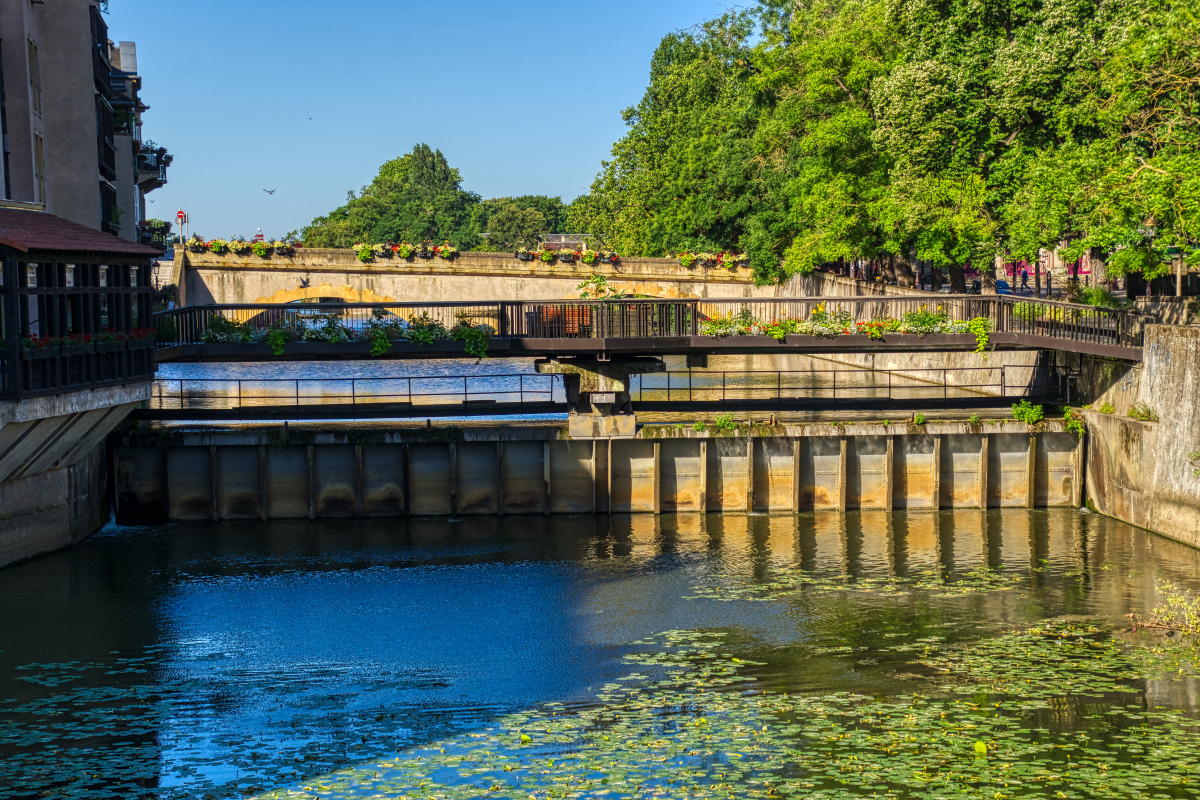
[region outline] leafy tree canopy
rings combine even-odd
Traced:
[[[649,85],[641,102],[623,113],[629,132],[615,144],[587,196],[570,204],[572,227],[600,234],[624,253],[657,256],[688,249],[747,251],[760,280],[773,280],[842,258],[919,257],[954,270],[968,264],[987,269],[996,256],[1033,259],[1040,249],[1059,249],[1067,259],[1102,251],[1112,272],[1162,273],[1172,253],[1200,261],[1200,0],[761,0],[757,5],[664,37],[651,61]]]
[[[384,163],[371,183],[356,192],[349,192],[346,204],[327,215],[315,219],[303,232],[304,243],[310,247],[348,247],[359,242],[440,241],[449,240],[461,249],[507,249],[517,243],[534,244],[541,233],[564,231],[567,207],[560,198],[537,195],[484,199],[473,193],[462,190],[460,172],[449,165],[443,153],[420,143],[408,154]],[[501,237],[480,237],[498,222],[502,226]]]

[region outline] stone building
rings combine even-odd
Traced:
[[[4,205],[39,210],[134,241],[152,242],[163,234],[145,227],[145,194],[164,184],[171,155],[142,136],[142,113],[148,109],[139,99],[136,45],[132,42],[113,43],[109,38],[103,3],[98,0],[0,0],[0,112],[5,142],[2,160]]]

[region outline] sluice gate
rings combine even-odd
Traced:
[[[718,512],[788,513],[820,510],[1078,506],[1081,502],[1083,441],[1056,420],[1029,427],[1012,421],[991,423],[746,425],[714,435],[676,426],[645,426],[632,438],[568,439],[560,425],[493,428],[332,429],[326,424],[219,429],[145,428],[127,431],[114,445],[119,521],[258,520],[469,515]]]

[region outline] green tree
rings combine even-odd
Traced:
[[[482,238],[479,249],[499,251],[510,249],[513,243],[519,240],[510,236],[498,238],[493,234],[497,224],[495,220],[496,215],[511,206],[522,212],[528,211],[541,215],[542,221],[535,225],[534,238],[518,237],[520,241],[529,241],[536,242],[536,235],[545,232],[564,232],[567,225],[567,207],[560,198],[541,195],[524,195],[526,196],[493,198],[482,200],[473,210],[473,226],[478,233],[489,233],[488,237]],[[512,232],[512,219],[506,216],[503,222],[506,236]]]
[[[461,249],[472,249],[478,242],[471,211],[481,201],[477,194],[461,190],[461,177],[440,152],[420,143],[408,155],[384,163],[374,181],[357,193],[349,192],[347,203],[328,215],[316,218],[302,233],[307,247],[348,247],[357,242],[440,241],[449,240]]]
[[[512,250],[522,247],[531,248],[535,246],[546,226],[546,218],[541,212],[533,208],[523,208],[511,202],[504,205],[491,215],[488,225],[488,245],[501,250]]]

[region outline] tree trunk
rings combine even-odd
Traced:
[[[882,265],[883,276],[885,284],[893,285],[897,284],[897,279],[895,265],[895,256],[890,253]]]
[[[1035,296],[1039,298],[1042,296],[1042,282],[1041,263],[1040,258],[1033,264],[1034,274]]]
[[[949,267],[951,293],[956,294],[965,294],[967,291],[963,266],[959,264],[954,264]]]
[[[931,290],[936,293],[940,293],[943,285],[943,280],[941,268],[937,266],[931,266]]]
[[[914,273],[911,264],[906,254],[901,254],[895,257],[895,268],[897,285],[904,288],[911,288],[915,286]]]
[[[984,262],[979,269],[981,288],[981,295],[986,294],[994,295],[997,293],[996,284],[996,273],[995,258],[990,262]]]
[[[1109,283],[1107,275],[1106,266],[1099,247],[1089,247],[1087,253],[1088,262],[1094,285],[1098,287],[1103,286],[1107,287]]]

